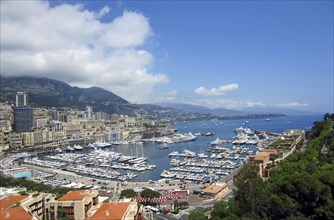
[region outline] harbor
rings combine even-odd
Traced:
[[[41,154],[31,153],[24,153],[10,156],[1,162],[4,169],[11,167],[27,168],[30,173],[35,174],[34,170],[43,171],[50,175],[44,179],[45,183],[59,185],[59,184],[69,186],[81,178],[95,179],[99,182],[107,184],[111,182],[145,182],[150,180],[155,181],[162,179],[189,181],[196,183],[212,182],[225,177],[247,162],[249,156],[266,147],[269,143],[278,138],[277,133],[283,132],[283,128],[279,129],[266,130],[266,126],[253,126],[258,122],[254,119],[246,125],[240,120],[223,121],[225,123],[208,122],[180,122],[174,126],[180,133],[170,137],[130,141],[119,143],[91,143],[85,146],[78,147],[64,148]],[[36,176],[32,175],[32,179],[36,181],[43,181]],[[60,172],[70,174],[65,176],[72,178],[63,178]],[[283,119],[274,119],[267,124]],[[208,130],[203,132],[203,123]],[[171,144],[168,140],[174,140]],[[286,123],[287,126],[293,123]]]

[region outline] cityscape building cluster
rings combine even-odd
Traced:
[[[141,138],[145,131],[144,125],[153,125],[156,123],[152,120],[146,120],[139,116],[135,117],[126,115],[120,115],[114,114],[110,115],[104,112],[94,112],[92,106],[87,106],[84,111],[76,109],[64,108],[50,108],[30,107],[28,103],[28,95],[23,92],[17,92],[15,105],[7,103],[0,103],[0,151],[11,149],[12,150],[30,149],[32,150],[41,149],[45,150],[53,148],[78,145],[86,146],[90,143],[99,142],[111,142],[127,140],[137,140]]]

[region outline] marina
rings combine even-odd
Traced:
[[[137,182],[151,180],[158,180],[162,178],[194,181],[199,182],[207,182],[224,177],[248,161],[249,156],[266,147],[271,142],[276,139],[278,134],[289,128],[305,128],[310,126],[306,123],[300,125],[291,118],[287,119],[283,118],[274,118],[269,122],[262,119],[250,119],[248,124],[244,124],[244,120],[229,120],[221,123],[206,121],[204,127],[202,122],[179,122],[170,127],[177,129],[180,133],[168,138],[177,142],[169,143],[160,138],[146,140],[126,141],[115,143],[89,143],[85,146],[77,147],[73,146],[69,150],[58,148],[53,151],[36,155],[26,153],[14,155],[3,160],[2,164],[4,168],[16,167],[44,171],[49,174],[49,178],[44,180],[50,184],[73,184],[64,181],[57,172],[61,171],[104,181],[132,181]],[[213,135],[196,135],[202,133],[215,134]],[[207,132],[203,132],[203,128],[207,128]],[[215,140],[220,143],[212,144]],[[21,173],[19,171],[10,173]]]

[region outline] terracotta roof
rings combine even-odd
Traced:
[[[259,151],[262,152],[268,152],[270,154],[278,154],[278,151],[275,149],[267,149]]]
[[[261,160],[266,160],[264,159],[269,158],[271,153],[269,152],[260,151],[259,153],[254,156],[254,160],[258,161]]]
[[[16,207],[2,210],[0,212],[0,219],[3,220],[32,220],[33,218],[30,214],[25,211],[21,206]]]
[[[87,195],[88,194],[84,191],[86,190],[74,190],[76,191],[71,191],[66,194],[57,200],[60,201],[67,201],[76,200],[80,200],[84,199]]]
[[[11,196],[10,196],[0,200],[0,210],[5,209],[15,204],[16,203],[21,201],[27,198],[29,196],[27,195],[13,195]]]
[[[130,204],[131,203],[103,203],[102,205],[91,218],[88,219],[91,220],[99,220],[103,219],[110,220],[121,220],[124,216]]]
[[[203,191],[205,193],[216,194],[218,193],[226,187],[226,185],[217,185],[211,184],[213,185],[210,185],[201,191]]]

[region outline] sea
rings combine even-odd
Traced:
[[[259,130],[268,131],[276,133],[281,133],[289,129],[304,129],[307,131],[311,130],[314,122],[322,120],[323,116],[321,115],[312,115],[310,116],[290,116],[277,118],[273,118],[269,121],[262,118],[252,119],[221,120],[199,121],[191,121],[177,122],[169,127],[179,130],[177,132],[184,133],[213,132],[214,136],[200,136],[194,141],[169,144],[169,147],[165,149],[160,149],[160,144],[154,143],[145,143],[141,145],[112,146],[109,150],[113,150],[127,155],[140,156],[144,156],[148,158],[147,160],[149,164],[154,164],[157,166],[155,170],[140,172],[137,177],[132,180],[138,182],[152,180],[157,180],[161,179],[160,174],[165,169],[169,170],[171,158],[167,155],[173,151],[178,151],[180,152],[186,149],[199,153],[203,153],[209,148],[209,143],[217,138],[231,140],[235,135],[235,129],[242,126],[244,127],[248,127],[252,130]],[[225,147],[232,147],[232,144],[221,144]],[[247,125],[245,122],[247,120]]]

